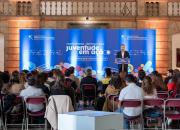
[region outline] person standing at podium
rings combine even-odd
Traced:
[[[123,58],[121,59],[126,58],[130,59],[130,56],[128,51],[126,51],[126,48],[124,44],[121,44],[121,51],[120,51],[116,54],[116,58]],[[122,72],[126,72],[124,73],[128,74],[128,64],[118,64],[119,73]]]

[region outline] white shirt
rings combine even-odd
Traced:
[[[27,88],[21,91],[20,96],[24,97],[25,99],[29,97],[33,97],[44,96],[45,95],[43,91],[42,90],[42,89],[34,87],[35,86],[28,86]],[[36,112],[41,110],[45,107],[44,106],[43,104],[36,105],[32,104],[28,104],[27,108],[31,111],[34,112]]]
[[[124,56],[125,52],[122,52],[122,58],[124,58]]]
[[[143,92],[142,88],[141,88],[134,83],[130,83],[127,87],[123,88],[120,93],[119,98],[120,101],[127,99],[134,99],[143,100]],[[138,116],[141,112],[141,107],[135,107],[137,108],[131,107],[127,107],[129,108],[124,108],[123,111],[124,114],[128,116]]]

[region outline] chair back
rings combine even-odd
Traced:
[[[14,113],[18,114],[22,113],[24,110],[24,102],[22,97],[14,95],[6,95],[8,96],[3,96],[1,100],[2,100],[2,111],[6,113],[7,114],[11,113],[12,114],[16,114]],[[14,109],[15,108],[17,109]]]
[[[146,106],[153,106],[162,107],[164,104],[164,100],[162,99],[156,98],[158,99],[144,99],[143,104]]]
[[[124,107],[141,107],[142,105],[142,104],[141,100],[133,99],[125,99],[127,100],[122,100],[121,102],[121,106]]]
[[[28,104],[34,104],[35,105],[47,103],[46,97],[44,96],[41,96],[37,97],[29,97],[25,99],[25,102]]]
[[[108,95],[107,99],[108,98],[110,100],[114,100],[114,97],[118,95]]]
[[[119,101],[119,96],[116,95],[112,97],[113,99],[113,111],[117,111],[116,110],[118,106],[117,105]]]
[[[94,99],[96,98],[96,86],[93,84],[86,84],[82,85],[82,94],[83,98]]]
[[[115,102],[119,102],[119,96],[114,96],[113,101]]]
[[[180,116],[179,112],[175,112],[178,111],[179,111],[180,105],[180,99],[167,99],[164,104],[164,115],[165,129],[167,128],[167,124],[166,123],[167,119],[176,120],[180,120]]]
[[[157,93],[157,97],[165,100],[169,97],[168,93]]]
[[[180,99],[169,99],[165,101],[165,107],[176,107],[180,108]]]

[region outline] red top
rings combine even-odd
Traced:
[[[176,84],[173,82],[167,84],[168,90],[169,91],[173,91],[173,92],[172,96],[175,97],[177,92],[176,93],[177,88],[176,90]]]

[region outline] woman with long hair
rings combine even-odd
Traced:
[[[145,76],[142,82],[142,87],[144,95],[144,98],[157,98],[157,92],[155,87],[152,81],[151,77],[147,76]]]
[[[103,107],[103,111],[113,111],[112,103],[108,98],[109,95],[119,95],[119,94],[121,90],[124,86],[122,80],[119,75],[113,75],[111,78],[110,83],[106,89],[105,93],[105,97],[106,99]]]

